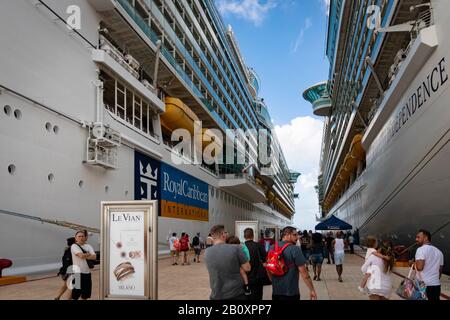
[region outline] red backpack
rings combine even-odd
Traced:
[[[277,241],[275,241],[274,249],[270,249],[267,256],[266,266],[265,267],[270,274],[276,276],[281,276],[285,275],[288,270],[288,266],[286,266],[283,256],[283,251],[289,246],[293,244],[287,242],[284,246],[280,248]]]
[[[180,240],[180,250],[182,251],[187,250],[185,251],[189,250],[189,238],[187,237],[182,237]]]
[[[175,239],[173,243],[173,248],[178,251],[180,250],[180,243],[179,239]]]

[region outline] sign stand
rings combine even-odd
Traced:
[[[240,239],[241,243],[245,243],[244,233],[245,229],[249,228],[253,229],[254,235],[254,241],[257,242],[259,241],[259,222],[257,221],[235,221],[235,235]]]
[[[157,261],[158,257],[157,240],[158,201],[128,201],[126,202],[101,202],[101,262],[100,285],[100,299],[120,299],[157,300]]]

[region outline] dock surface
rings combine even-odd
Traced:
[[[180,266],[172,266],[172,259],[162,256],[159,260],[158,284],[159,288],[158,295],[160,300],[208,300],[210,295],[209,276],[204,262],[194,263],[191,256],[191,265]],[[369,300],[368,296],[359,292],[357,288],[361,280],[362,276],[360,269],[364,261],[363,257],[365,252],[361,250],[356,250],[355,254],[346,254],[344,263],[343,282],[339,283],[334,265],[326,263],[325,258],[322,270],[321,281],[313,281],[319,300]],[[29,276],[28,281],[24,283],[0,286],[0,300],[53,300],[62,285],[63,281],[53,273],[45,275]],[[396,268],[392,276],[394,285],[391,300],[402,300],[395,293],[402,279],[399,275],[407,275],[409,268]],[[98,266],[93,271],[93,290],[91,299],[95,300],[99,299],[99,271]],[[450,296],[450,276],[442,275],[442,291],[446,296]],[[304,283],[300,278],[301,300],[309,300],[309,291]],[[264,291],[264,300],[271,300],[271,286],[265,286]],[[309,267],[311,278],[313,275],[312,267]],[[61,299],[69,299],[66,295]]]

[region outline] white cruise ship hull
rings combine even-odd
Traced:
[[[100,229],[100,201],[134,200],[135,191],[135,151],[172,166],[190,176],[200,180],[208,186],[208,220],[204,221],[159,217],[158,242],[162,251],[168,249],[167,241],[169,234],[185,232],[192,236],[199,232],[205,239],[212,225],[223,224],[233,233],[236,220],[245,221],[259,220],[261,227],[265,225],[287,225],[290,221],[262,203],[256,204],[241,194],[226,193],[220,189],[218,177],[199,166],[193,164],[177,166],[172,163],[172,153],[169,147],[142,134],[120,122],[105,110],[104,122],[122,133],[122,144],[118,150],[118,170],[110,170],[85,164],[88,129],[80,123],[94,121],[96,112],[96,89],[93,83],[98,78],[97,67],[92,57],[92,50],[63,24],[56,22],[55,17],[47,10],[33,1],[2,1],[0,13],[0,38],[3,44],[0,53],[0,177],[0,257],[13,260],[14,266],[3,274],[25,274],[58,269],[67,238],[75,235],[73,230],[20,217],[24,215],[69,222]],[[82,34],[93,43],[97,43],[100,18],[88,1],[59,1],[45,1],[62,14],[70,4],[80,5],[83,13],[83,23]],[[99,250],[99,235],[94,235],[87,241]]]
[[[366,168],[363,173],[334,206],[330,212],[350,223],[355,229],[359,227],[361,236],[374,235],[380,238],[387,238],[398,244],[409,246],[415,243],[415,235],[419,229],[426,229],[433,233],[432,242],[445,253],[445,270],[450,271],[450,110],[450,43],[448,36],[450,13],[450,4],[446,1],[432,1],[436,33],[438,45],[423,65],[419,65],[413,60],[405,67],[415,71],[413,79],[408,83],[406,90],[393,90],[386,93],[401,97],[388,119],[370,142],[362,145],[366,148]],[[409,104],[410,110],[404,108],[411,99],[417,99],[418,91],[421,96],[413,110]],[[425,92],[424,82],[431,94]]]

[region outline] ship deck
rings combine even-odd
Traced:
[[[187,266],[172,266],[170,257],[164,256],[159,259],[159,300],[208,300],[210,294],[208,273],[204,263],[193,263],[191,257],[191,264]],[[360,270],[365,252],[361,249],[356,249],[354,254],[346,254],[344,264],[343,283],[338,282],[334,264],[328,264],[324,261],[322,273],[322,281],[314,283],[319,300],[368,300],[368,296],[361,293],[357,289],[362,277]],[[51,274],[28,277],[28,281],[24,283],[0,286],[0,300],[52,300],[62,284],[61,279]],[[99,270],[97,266],[93,273],[93,285],[92,300],[99,300]],[[441,299],[450,299],[450,276],[442,275],[442,294]],[[406,275],[409,268],[395,268],[393,278],[394,290],[398,287],[402,279],[400,275]],[[303,281],[300,280],[301,301],[309,299],[308,290]],[[265,286],[264,291],[264,300],[271,300],[271,286]],[[401,300],[394,291],[390,300]],[[312,274],[312,267],[309,272]]]

